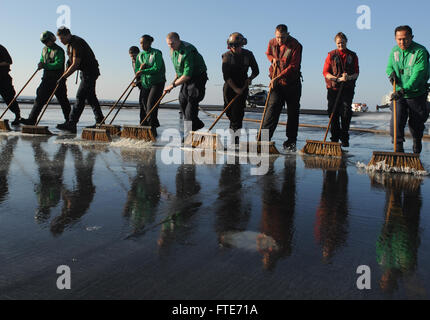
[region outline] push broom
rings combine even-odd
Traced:
[[[414,169],[418,171],[425,171],[425,170],[420,160],[420,154],[405,153],[401,153],[397,152],[397,101],[393,99],[393,116],[394,138],[394,152],[389,152],[375,151],[371,160],[368,166],[376,166],[382,162],[390,169],[395,169],[399,170],[403,172],[409,172],[408,168],[409,169]],[[393,90],[395,94],[396,91],[396,82],[394,81],[393,86]]]
[[[112,135],[119,135],[121,132],[121,126],[116,126],[112,125],[112,121],[109,125],[105,124],[106,120],[110,115],[133,84],[138,77],[137,73],[133,79],[127,87],[118,100],[110,109],[108,113],[105,117],[100,124],[97,124],[95,129],[85,128],[82,132],[82,139],[87,140],[107,142],[112,142]],[[140,69],[141,70],[144,65],[142,65]],[[132,92],[130,91],[129,95]],[[125,99],[124,102],[125,104]]]
[[[53,98],[60,84],[58,83],[43,109],[41,114],[38,119],[35,125],[24,125],[22,128],[22,133],[31,134],[48,135],[52,135],[52,133],[48,130],[48,126],[39,126],[39,122],[40,122],[43,116],[46,111],[48,106]]]
[[[269,150],[269,154],[280,154],[275,145],[275,142],[272,141],[264,142],[261,141],[262,132],[262,128],[264,123],[267,112],[268,104],[274,87],[270,87],[262,117],[260,124],[260,126],[256,142],[250,142],[246,143],[246,149],[249,154],[250,151],[256,150],[257,153],[260,153],[262,144],[268,144]],[[272,74],[274,75],[276,74],[277,66]],[[252,147],[253,144],[256,144],[256,147]]]
[[[336,113],[339,102],[344,86],[345,82],[342,82],[341,86],[337,95],[333,109],[326,131],[325,136],[323,141],[307,140],[306,144],[302,151],[303,153],[313,155],[315,155],[341,157],[342,153],[341,144],[337,142],[326,142],[327,138],[335,113]]]
[[[5,132],[11,131],[11,129],[9,125],[8,120],[2,120],[2,119],[6,113],[10,108],[12,104],[16,102],[17,99],[23,91],[31,81],[37,73],[40,70],[38,69],[37,69],[24,86],[9,104],[6,109],[2,114],[0,117],[0,131],[7,131]]]
[[[184,142],[184,146],[190,146],[194,148],[199,147],[205,149],[213,149],[211,150],[223,149],[223,145],[220,140],[218,135],[210,132],[216,125],[222,117],[230,108],[234,103],[240,96],[238,93],[231,101],[223,111],[218,117],[209,129],[208,132],[201,132],[191,131],[187,137]]]
[[[164,98],[168,93],[166,90],[160,98],[142,121],[139,126],[124,126],[121,134],[121,138],[126,138],[133,139],[142,140],[150,142],[150,141],[155,142],[156,138],[151,129],[153,128],[150,126],[142,126],[148,120],[150,116],[156,108],[158,108]]]

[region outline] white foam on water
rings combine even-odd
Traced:
[[[414,174],[412,175],[419,176],[426,176],[430,174],[426,171],[417,170],[412,168],[404,168],[392,167],[386,164],[385,161],[380,161],[382,162],[379,162],[375,165],[367,165],[363,163],[359,162],[356,163],[356,166],[361,169],[364,169],[365,171],[374,173],[375,172],[399,173]]]
[[[148,142],[143,140],[129,139],[120,139],[118,140],[110,143],[111,148],[112,147],[118,148],[137,149],[148,149],[152,147],[154,145],[153,142]]]
[[[91,146],[104,145],[108,145],[108,143],[104,142],[93,141],[87,140],[83,140],[79,138],[76,138],[72,139],[59,139],[53,142],[56,144],[78,145],[81,146]]]

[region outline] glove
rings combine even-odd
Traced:
[[[399,79],[397,77],[396,73],[393,71],[389,77],[389,79],[392,85],[394,84],[394,80],[397,84],[399,83]]]
[[[401,90],[394,92],[396,93],[393,93],[391,97],[391,101],[395,100],[397,101],[404,97],[404,93],[405,95],[404,89],[399,89]]]

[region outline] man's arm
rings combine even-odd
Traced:
[[[63,75],[59,80],[64,79],[66,79],[75,72],[78,68],[81,62],[81,58],[79,56],[78,58],[78,53],[76,49],[73,49],[72,54],[71,60],[71,64],[68,69],[67,69]]]

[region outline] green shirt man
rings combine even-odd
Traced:
[[[181,44],[178,50],[172,50],[172,60],[176,73],[179,78],[184,75],[190,77],[197,76],[207,71],[207,68],[203,58],[201,55],[193,45],[185,41],[181,41]]]

